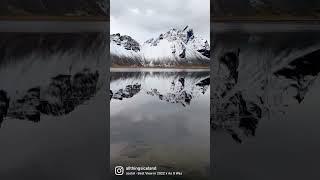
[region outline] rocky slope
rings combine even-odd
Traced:
[[[140,51],[141,48],[139,43],[135,40],[129,36],[125,35],[115,34],[111,35],[110,36],[110,53],[113,58],[111,58],[112,64],[125,65],[133,65],[137,64],[141,65],[142,63],[142,57]]]

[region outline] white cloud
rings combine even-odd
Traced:
[[[137,8],[132,8],[128,10],[134,14],[140,14],[140,10]]]
[[[147,9],[146,12],[147,17],[148,16],[152,16],[154,14],[154,10],[151,9]]]

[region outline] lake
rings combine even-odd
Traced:
[[[288,179],[292,180],[309,179],[320,179],[318,168],[320,145],[319,139],[320,135],[319,127],[320,85],[319,75],[320,69],[320,38],[319,33],[313,31],[287,32],[261,32],[253,32],[235,31],[231,32],[221,32],[214,35],[215,44],[211,70],[211,152],[213,172],[213,179],[224,180],[234,179],[241,180],[279,180]]]
[[[148,176],[135,177],[138,179],[208,179],[210,163],[210,125],[209,121],[210,117],[210,81],[209,77],[210,73],[208,70],[185,70],[163,69],[111,69],[110,94],[111,98],[110,107],[110,125],[111,165],[112,174],[114,166],[157,166],[157,171],[183,172],[183,176],[157,176],[146,177]],[[125,179],[125,176],[121,177],[113,177],[116,179]]]
[[[1,38],[0,71],[0,179],[16,180],[23,179],[70,180],[107,179],[108,149],[107,139],[108,123],[106,115],[107,102],[105,97],[107,64],[107,56],[105,39],[107,38],[105,33],[0,33]]]

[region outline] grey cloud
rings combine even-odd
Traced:
[[[127,34],[141,42],[142,42],[161,33],[165,32],[170,28],[174,27],[177,28],[181,28],[186,25],[190,25],[196,33],[209,40],[210,34],[210,0],[163,0],[159,1],[151,0],[111,0],[110,4],[111,6],[111,33],[116,33]]]

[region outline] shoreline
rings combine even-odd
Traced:
[[[0,20],[0,32],[9,32],[11,33],[16,32],[23,33],[27,32],[38,33],[48,32],[53,33],[66,33],[89,32],[108,32],[109,27],[109,23],[100,19],[95,21],[91,19],[84,19],[80,18],[63,19],[41,20],[30,20],[24,19],[26,20],[8,21]]]
[[[125,67],[119,68],[120,67],[116,68],[110,67],[110,72],[136,72],[147,71],[145,72],[152,71],[162,72],[179,71],[205,71],[210,72],[210,68],[153,68],[143,67],[139,68],[135,67],[123,68]]]
[[[210,66],[205,66],[193,67],[194,66],[187,67],[189,66],[183,67],[178,67],[180,66],[174,67],[138,67],[128,66],[124,66],[118,67],[110,66],[110,69],[206,69],[210,70]]]
[[[248,17],[242,16],[244,17],[239,16],[235,16],[233,17],[211,17],[211,22],[227,22],[225,23],[234,22],[242,22],[249,23],[247,22],[258,23],[300,23],[315,23],[320,24],[320,16],[319,18],[309,17],[302,17],[298,18],[290,17]]]
[[[316,32],[320,31],[320,20],[318,21],[280,21],[272,20],[268,21],[246,20],[230,20],[224,21],[220,20],[222,21],[212,21],[213,33],[238,32],[264,33],[285,32]]]

